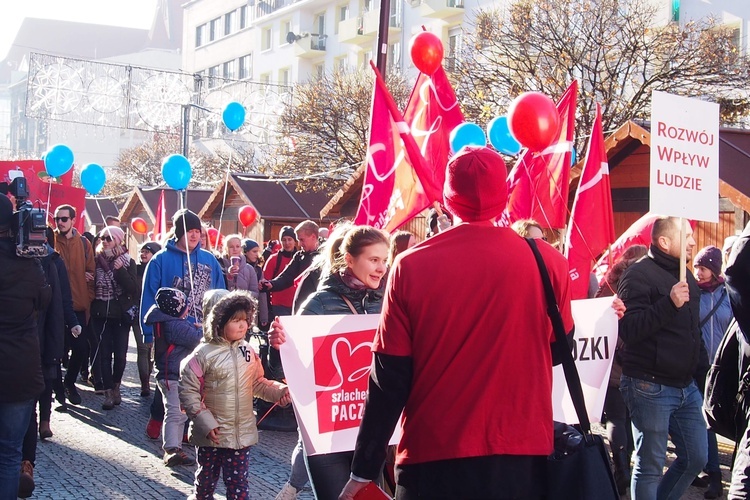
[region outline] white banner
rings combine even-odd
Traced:
[[[573,352],[583,391],[590,422],[600,422],[618,335],[618,321],[615,313],[611,306],[613,297],[595,298],[571,301],[573,319],[575,324],[575,336],[576,343]],[[579,422],[567,387],[562,365],[553,368],[553,420],[574,424]]]
[[[654,91],[652,97],[650,150],[650,211],[659,214],[718,223],[719,204],[719,105],[711,102]]]
[[[380,315],[363,315],[313,315],[282,317],[281,321],[287,332],[287,340],[281,347],[280,352],[286,378],[294,402],[294,406],[306,451],[310,455],[353,450],[364,408],[372,359],[371,349]],[[400,437],[400,424],[391,439],[391,444],[397,444]]]

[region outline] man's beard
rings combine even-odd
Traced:
[[[60,235],[65,236],[72,231],[73,227],[71,226],[68,230],[64,231],[63,231],[58,228]]]

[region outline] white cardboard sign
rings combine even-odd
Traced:
[[[372,346],[380,315],[313,315],[282,317],[281,321],[287,332],[287,340],[281,347],[280,352],[286,378],[292,398],[306,452],[310,455],[353,450],[365,405],[372,357]],[[397,444],[400,438],[400,424],[391,439],[391,444]]]
[[[650,211],[659,214],[718,223],[719,204],[719,105],[715,103],[653,91],[652,99],[650,153]]]

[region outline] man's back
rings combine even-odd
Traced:
[[[406,463],[498,454],[546,455],[552,450],[551,358],[550,343],[554,339],[539,271],[530,246],[510,229],[494,227],[488,223],[461,224],[422,243],[401,256],[391,273],[391,281],[376,344],[376,351],[395,356],[410,356],[413,360],[413,382],[405,413],[405,429],[399,456]],[[571,330],[568,266],[563,257],[550,246],[542,243],[539,247],[547,265],[565,323],[566,332]],[[482,251],[467,252],[467,243],[474,247]]]
[[[44,387],[42,376],[36,313],[44,297],[40,293],[46,284],[41,266],[37,260],[16,257],[13,243],[8,239],[0,239],[0,267],[3,271],[0,275],[0,302],[3,306],[0,315],[0,378],[3,382],[0,386],[0,402],[13,402],[36,398]]]

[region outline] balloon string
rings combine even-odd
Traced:
[[[48,195],[46,205],[47,213],[47,217],[49,218],[51,214],[51,188],[52,184],[53,183],[49,182],[48,189]]]
[[[230,144],[230,150],[225,179],[223,197],[222,207],[221,208],[219,222],[217,230],[219,235],[221,235],[221,230],[224,212],[226,203],[228,188],[229,180],[231,169],[231,164],[235,141],[236,137],[236,133],[234,131],[232,135],[232,140]],[[219,237],[217,234],[217,244]]]
[[[99,202],[99,200],[96,196],[92,196],[97,206],[102,220],[106,228],[106,223],[104,214]]]

